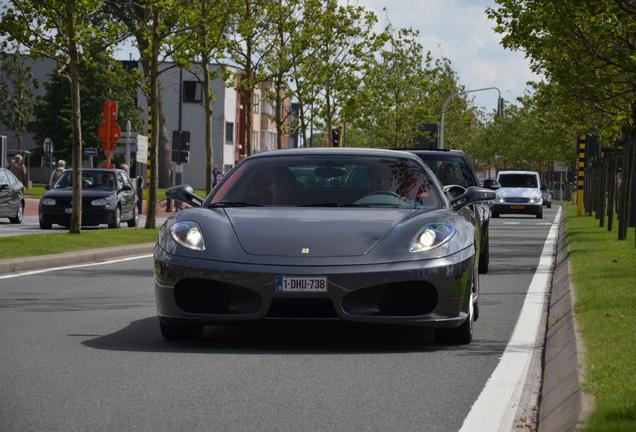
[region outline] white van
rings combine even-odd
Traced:
[[[540,177],[537,171],[502,171],[498,173],[497,180],[501,187],[496,191],[496,198],[493,204],[492,217],[498,217],[502,214],[526,214],[535,215],[540,220],[543,216],[543,202]]]

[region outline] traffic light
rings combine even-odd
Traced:
[[[332,146],[335,147],[339,147],[340,137],[340,129],[338,128],[333,128],[331,132],[332,136]]]
[[[172,144],[172,151],[171,158],[172,162],[179,163],[189,163],[190,137],[190,131],[173,131]]]
[[[498,98],[497,111],[497,116],[499,117],[503,116],[504,108],[504,99],[500,97]]]

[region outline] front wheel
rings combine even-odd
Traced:
[[[537,219],[543,219],[543,214],[541,210],[536,216]]]
[[[449,345],[463,345],[472,343],[473,333],[473,325],[475,318],[475,307],[476,305],[473,299],[472,293],[469,302],[469,311],[468,316],[464,322],[459,327],[446,329],[439,329],[435,331],[435,338],[437,342]]]
[[[17,213],[15,217],[10,217],[9,219],[10,223],[15,224],[19,224],[23,221],[24,207],[24,202],[21,202]]]
[[[196,339],[200,338],[203,332],[203,325],[196,324],[194,325],[179,325],[169,324],[159,321],[161,333],[164,339],[169,340],[189,340]]]
[[[135,206],[133,212],[133,217],[127,222],[128,226],[129,227],[133,228],[138,226],[139,217],[138,212],[137,206]]]
[[[108,225],[109,228],[119,228],[121,223],[121,211],[119,207],[117,207],[113,216],[112,220]]]

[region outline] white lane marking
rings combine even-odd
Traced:
[[[522,390],[527,378],[530,362],[535,350],[542,349],[543,341],[537,341],[539,326],[553,270],[554,256],[557,240],[561,208],[559,208],[545,242],[538,265],[530,285],[517,322],[510,340],[497,366],[464,421],[460,432],[479,431],[509,431],[513,429],[514,417],[520,402]]]
[[[140,259],[152,257],[152,254],[148,254],[146,255],[141,255],[117,259],[105,261],[81,264],[57,267],[50,268],[19,273],[14,273],[6,275],[0,275],[0,280],[5,279],[34,275],[54,271],[86,267],[103,265],[116,263]]]
[[[518,225],[521,223],[517,221],[515,222],[503,222],[503,225]]]

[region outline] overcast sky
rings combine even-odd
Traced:
[[[387,16],[394,28],[409,27],[419,31],[421,44],[437,58],[443,56],[448,57],[459,74],[461,83],[469,89],[495,86],[501,90],[503,99],[512,100],[523,94],[527,81],[536,79],[535,75],[530,71],[529,64],[522,53],[504,49],[500,44],[500,36],[493,31],[494,22],[489,20],[485,13],[486,8],[494,5],[494,1],[482,0],[351,0],[374,11],[379,19],[378,27],[383,28],[387,23]],[[494,109],[496,105],[496,91],[475,93],[475,102],[489,110]]]

